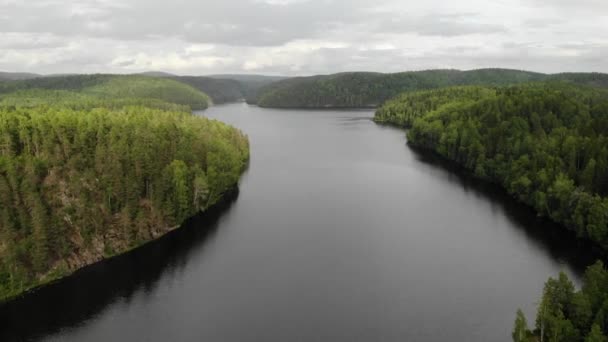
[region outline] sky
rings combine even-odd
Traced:
[[[608,72],[608,0],[473,0],[459,1],[435,0],[103,0],[0,0],[0,71],[13,71],[43,73],[131,73],[156,70],[183,75],[199,75],[225,73],[292,75],[325,74],[346,71],[368,71],[391,72],[442,68],[469,69],[496,67],[519,69],[550,73],[580,71]]]

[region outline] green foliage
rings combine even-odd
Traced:
[[[573,341],[579,339],[579,331],[577,331],[572,323],[565,315],[573,313],[574,286],[564,273],[560,273],[558,280],[550,278],[545,285],[542,301],[539,305],[536,322],[536,327],[542,336],[546,337],[548,341]]]
[[[246,97],[242,84],[236,80],[226,79],[219,79],[207,77],[193,76],[171,76],[170,79],[187,84],[209,95],[215,104],[234,102],[244,99]]]
[[[517,310],[516,319],[514,325],[514,329],[512,333],[512,337],[514,342],[524,342],[528,341],[530,334],[525,316],[521,310]]]
[[[220,75],[213,75],[208,77],[220,80],[229,80],[238,82],[242,94],[248,103],[255,104],[257,100],[258,94],[265,87],[273,83],[286,79],[288,77],[278,76],[272,76],[249,74],[224,74]]]
[[[539,83],[499,88],[460,87],[404,94],[378,111],[377,120],[409,127],[408,140],[412,145],[431,150],[465,167],[478,176],[500,184],[517,199],[535,208],[539,214],[549,217],[576,232],[578,236],[589,239],[608,250],[608,106],[608,93],[602,90],[561,83]]]
[[[257,92],[263,87],[276,81],[284,79],[284,77],[267,76],[257,75],[219,75],[206,77],[202,76],[178,76],[167,74],[151,72],[145,74],[149,76],[165,77],[191,86],[209,95],[215,104],[219,104],[240,101],[245,99],[249,102],[257,97]]]
[[[561,273],[558,279],[550,278],[545,285],[542,298],[539,304],[536,320],[536,328],[533,332],[525,328],[525,318],[521,310],[517,312],[513,337],[513,341],[526,341],[519,338],[525,336],[531,337],[535,340],[562,342],[607,341],[606,334],[608,330],[608,316],[606,315],[608,308],[608,272],[599,260],[597,263],[587,269],[584,279],[583,288],[579,291],[575,291],[573,285],[565,274]]]
[[[479,176],[501,184],[510,194],[535,208],[539,214],[545,215],[575,231],[579,237],[588,239],[608,251],[608,91],[558,82],[549,82],[497,88],[460,87],[404,94],[387,104],[377,112],[376,120],[395,124],[408,128],[408,140],[412,145],[430,150],[461,165]],[[608,328],[608,272],[600,262],[587,270],[581,291],[576,292],[572,283],[563,273],[556,279],[549,279],[546,283],[536,317],[534,332],[529,331],[522,313],[518,311],[512,336],[514,341],[605,341]]]
[[[454,86],[472,85],[501,86],[527,82],[551,80],[556,81],[569,81],[577,83],[600,86],[608,86],[608,75],[595,73],[583,74],[566,74],[548,75],[523,71],[500,69],[482,69],[469,71],[447,70],[433,70],[387,74],[358,72],[319,76],[293,78],[270,84],[259,91],[257,102],[261,107],[310,108],[341,107],[376,107],[401,93],[406,92]]]
[[[11,93],[0,95],[0,107],[32,107],[51,106],[67,108],[78,110],[98,108],[118,109],[131,106],[141,106],[171,111],[177,111],[186,112],[190,111],[189,105],[181,105],[150,98],[124,98],[119,96],[112,98],[102,98],[92,95],[74,91],[58,90],[30,89],[32,90],[21,90]]]
[[[11,81],[12,80],[20,80],[34,78],[41,77],[41,75],[30,73],[7,72],[6,72],[0,72],[0,81],[5,80]]]
[[[425,91],[404,93],[388,101],[375,112],[374,121],[382,123],[387,123],[404,127],[410,127],[414,120],[429,112],[433,111],[440,107],[456,100],[464,101],[465,100],[476,101],[482,98],[495,95],[495,90],[490,88],[475,86],[462,86]]]
[[[41,90],[58,91],[68,91],[72,93],[67,96],[73,99],[79,97],[107,101],[113,101],[119,98],[146,100],[150,99],[188,106],[194,109],[204,109],[208,107],[210,100],[207,95],[185,84],[169,79],[130,75],[77,75],[71,76],[44,77],[10,82],[0,82],[0,94],[8,94],[23,91]],[[67,101],[62,96],[57,98],[57,101]]]
[[[598,324],[594,324],[590,332],[587,336],[584,341],[587,342],[604,342],[608,341],[608,338],[603,333],[599,325]]]
[[[105,98],[117,98],[117,97],[154,99],[189,106],[193,109],[204,109],[208,107],[210,100],[208,96],[193,88],[173,80],[140,76],[112,76],[106,81],[91,87],[84,89],[83,92]]]
[[[190,115],[188,107],[145,98],[124,98],[113,100],[91,94],[102,92],[102,88],[91,88],[84,92],[57,90],[24,90],[6,95],[0,103],[0,300],[16,295],[32,287],[48,282],[105,257],[124,252],[165,232],[213,204],[226,192],[235,186],[248,158],[248,143],[246,137],[235,129],[220,122]],[[142,96],[153,93],[134,92]]]

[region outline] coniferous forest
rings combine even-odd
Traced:
[[[65,94],[72,96],[88,96],[96,99],[110,101],[117,99],[151,99],[188,106],[194,109],[206,109],[211,102],[209,96],[188,85],[169,79],[132,75],[99,75],[78,75],[47,77],[29,79],[6,82],[0,82],[0,93],[2,97],[14,95],[16,92],[48,90],[61,91],[69,91],[73,94]],[[47,94],[42,94],[43,101],[53,100],[64,101],[64,96],[55,97]]]
[[[190,217],[210,207],[235,187],[248,159],[248,140],[241,132],[223,123],[191,115],[191,108],[205,108],[209,102],[206,95],[175,81],[142,77],[79,76],[2,84],[3,93],[0,97],[0,301],[19,294],[28,289],[64,276],[88,264],[122,253],[160,236],[179,225]]]
[[[241,81],[201,77],[88,75],[29,78],[0,82],[0,301],[74,272],[84,266],[124,252],[160,236],[213,205],[234,188],[249,158],[247,138],[238,130],[219,122],[191,115],[191,110],[207,108],[213,100],[200,90],[209,91],[218,102],[235,101],[257,94],[260,106],[299,107],[337,106],[366,107],[382,103],[375,113],[375,122],[407,128],[408,144],[436,154],[459,165],[480,179],[499,184],[515,199],[533,208],[538,214],[562,225],[604,252],[608,251],[608,95],[604,74],[541,74],[495,69],[468,71],[435,71],[389,75],[357,73],[259,83],[249,88]],[[608,330],[608,273],[600,261],[588,269],[581,289],[577,291],[564,273],[546,282],[534,325],[518,310],[512,336],[515,341],[605,341]],[[297,92],[296,103],[286,92]]]
[[[409,126],[408,141],[412,145],[433,151],[465,167],[479,177],[501,184],[508,192],[521,201],[534,207],[539,214],[549,217],[575,231],[579,237],[590,239],[604,249],[608,249],[608,203],[606,199],[608,192],[608,151],[606,137],[608,133],[608,99],[605,91],[562,83],[539,83],[500,88],[467,87],[442,89],[404,95],[379,110],[376,120]]]
[[[408,141],[411,145],[432,151],[464,167],[480,178],[498,183],[517,199],[531,206],[541,215],[549,218],[574,231],[578,237],[591,241],[606,252],[608,247],[608,92],[600,89],[558,82],[554,83],[534,83],[501,88],[461,87],[406,93],[388,102],[377,111],[375,120],[408,128]],[[549,280],[546,285],[534,332],[528,331],[523,314],[519,312],[513,337],[517,341],[526,341],[534,336],[542,337],[548,341],[581,341],[585,338],[590,339],[606,333],[608,326],[603,307],[606,303],[606,270],[599,264],[589,269],[582,291],[575,295],[572,283],[562,274],[558,280]]]
[[[328,75],[290,78],[269,84],[259,89],[256,98],[247,100],[251,103],[255,103],[262,107],[277,108],[360,108],[364,107],[375,108],[403,92],[407,92],[456,86],[471,85],[500,86],[522,83],[544,81],[565,81],[573,83],[601,87],[608,87],[608,75],[596,73],[576,73],[544,74],[517,70],[503,69],[479,69],[470,71],[450,70],[434,70],[416,71],[388,74],[364,72],[350,72]]]
[[[54,0],[34,1],[0,0],[0,341],[220,341],[332,341],[608,342],[608,0],[403,1],[303,0]]]

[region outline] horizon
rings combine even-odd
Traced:
[[[0,70],[0,74],[31,74],[36,76],[49,77],[74,76],[83,75],[135,75],[158,74],[164,74],[168,76],[187,77],[198,77],[241,76],[275,77],[290,78],[305,77],[326,76],[349,73],[367,73],[390,74],[396,74],[412,72],[437,71],[452,71],[467,72],[483,70],[496,70],[517,71],[547,75],[562,74],[575,74],[579,73],[590,74],[608,74],[608,72],[588,71],[572,71],[551,73],[547,73],[538,71],[522,69],[516,69],[500,67],[486,67],[484,68],[465,69],[445,68],[411,70],[407,70],[391,72],[386,72],[359,70],[342,71],[333,73],[284,75],[278,74],[249,73],[239,72],[227,72],[207,74],[183,74],[170,72],[162,70],[148,70],[133,72],[107,72],[79,73],[75,72],[57,73],[50,73],[48,74],[25,71],[18,71]],[[147,75],[153,77],[155,75]]]

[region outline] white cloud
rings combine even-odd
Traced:
[[[0,70],[43,72],[131,72],[158,69],[185,74],[237,72],[262,72],[276,74],[304,74],[327,73],[349,70],[392,71],[449,67],[465,69],[483,67],[509,67],[547,72],[570,71],[608,71],[608,64],[602,59],[608,49],[608,2],[604,0],[519,0],[447,2],[442,0],[413,1],[409,0],[228,0],[219,1],[201,0],[49,0],[28,1],[0,0]]]

